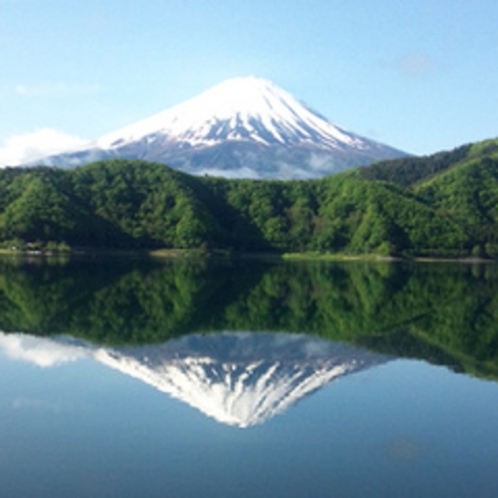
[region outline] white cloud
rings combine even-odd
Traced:
[[[70,95],[85,95],[97,93],[100,89],[98,85],[91,85],[71,84],[60,82],[58,83],[49,83],[45,84],[29,85],[21,83],[15,86],[14,91],[18,96],[27,97],[58,97]]]
[[[239,179],[246,178],[255,179],[259,179],[260,177],[256,171],[251,168],[247,167],[242,167],[242,168],[230,170],[227,170],[215,168],[206,168],[200,171],[195,175],[201,176],[224,177],[224,178]]]
[[[22,84],[18,84],[15,88],[15,92],[17,95],[24,96],[35,96],[41,94],[39,93],[40,89],[37,90],[36,88],[27,86]]]
[[[40,338],[23,334],[8,334],[0,333],[0,348],[6,356],[12,359],[32,363],[43,368],[51,367],[83,358],[88,357],[89,353],[85,348],[68,344],[61,344],[49,339]]]
[[[12,136],[7,139],[0,146],[0,167],[5,166],[15,166],[35,161],[50,155],[73,150],[83,147],[88,144],[87,140],[56,130],[48,128],[43,128],[30,133]]]

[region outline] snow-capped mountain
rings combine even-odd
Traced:
[[[369,352],[340,343],[322,340],[312,336],[291,334],[224,332],[226,333],[190,335],[158,345],[118,348],[95,347],[81,342],[38,338],[23,334],[0,334],[0,346],[6,354],[12,358],[31,362],[43,367],[51,366],[89,356],[112,368],[141,381],[186,403],[222,423],[243,428],[261,423],[282,412],[301,399],[332,381],[340,377],[387,362],[390,357]]]
[[[318,177],[375,161],[402,156],[402,152],[346,131],[332,123],[271,82],[253,77],[229,79],[194,98],[172,108],[105,136],[80,150],[45,158],[41,164],[64,167],[71,167],[97,160],[115,157],[138,159],[160,162],[192,174],[212,174],[229,177],[280,178],[303,178]]]

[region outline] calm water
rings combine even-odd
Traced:
[[[0,495],[27,497],[134,497],[138,496],[205,497],[441,497],[498,497],[498,269],[495,265],[308,264],[216,263],[184,261],[143,264],[135,261],[27,261],[2,259],[0,267]]]

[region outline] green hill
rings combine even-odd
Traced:
[[[291,181],[232,180],[191,176],[158,164],[126,160],[103,161],[74,169],[64,170],[48,168],[0,170],[0,244],[4,247],[24,248],[27,244],[45,247],[80,247],[122,249],[193,248],[253,251],[308,252],[413,256],[460,257],[471,256],[498,257],[498,140],[490,140],[422,158],[405,158],[381,163],[317,180]]]

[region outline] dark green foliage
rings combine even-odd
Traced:
[[[457,163],[467,158],[471,150],[471,145],[465,145],[451,151],[438,153],[431,156],[421,157],[408,157],[375,163],[361,170],[361,174],[365,179],[390,181],[404,186],[408,186],[429,178],[453,166]]]
[[[342,176],[341,182],[334,176],[321,183],[320,207],[318,219],[320,225],[317,229],[315,243],[318,250],[334,250],[359,254],[364,253],[418,255],[443,255],[460,249],[465,239],[462,229],[449,218],[440,216],[429,206],[421,202],[411,193],[391,183],[365,181],[356,171]]]
[[[140,161],[113,160],[94,164],[66,172],[71,178],[75,197],[84,204],[94,219],[103,220],[121,235],[112,233],[105,240],[105,246],[112,247],[120,246],[143,247],[170,247],[187,248],[210,244],[217,228],[217,222],[210,215],[190,185],[191,179],[187,176],[158,164],[151,164]],[[100,246],[98,239],[96,244],[89,243],[90,246]]]
[[[105,161],[70,170],[39,168],[22,170],[8,169],[0,170],[0,244],[7,247],[43,246],[105,248],[189,248],[290,252],[316,251],[329,253],[451,257],[498,257],[498,141],[486,141],[425,158],[404,158],[316,180],[304,181],[277,181],[231,180],[187,175],[158,164],[127,160]]]
[[[418,186],[416,192],[420,199],[432,205],[439,214],[451,218],[466,231],[467,235],[466,249],[471,251],[472,255],[480,257],[486,256],[497,257],[498,229],[498,158],[490,157],[472,159],[444,173],[425,183]]]

